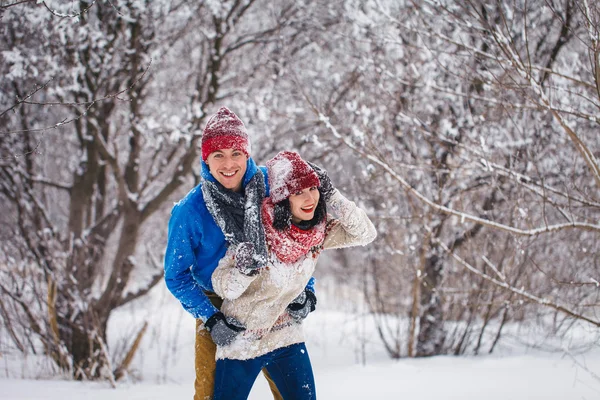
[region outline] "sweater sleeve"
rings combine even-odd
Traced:
[[[185,310],[192,314],[196,319],[200,319],[205,322],[210,317],[218,311],[212,304],[192,274],[191,269],[196,263],[195,251],[201,242],[202,235],[200,224],[191,217],[188,208],[182,205],[176,205],[173,209],[169,220],[168,239],[164,263],[164,271],[165,283],[170,292],[179,300]]]
[[[235,300],[243,294],[251,283],[255,280],[258,275],[249,276],[241,273],[235,266],[233,251],[228,250],[224,257],[219,261],[219,265],[212,274],[212,283],[215,293],[222,298],[230,300]]]
[[[365,245],[370,243],[376,238],[377,234],[375,227],[367,215],[365,211],[360,208],[353,202],[349,200],[345,197],[336,189],[327,204],[328,208],[337,218],[332,221],[328,229],[324,243],[323,248],[328,249],[342,248],[360,245]]]

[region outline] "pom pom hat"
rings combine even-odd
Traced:
[[[320,182],[317,174],[296,152],[284,151],[279,153],[266,163],[268,173],[270,192],[270,198],[273,203],[278,203],[287,198],[292,194],[307,188],[320,186]]]
[[[216,114],[210,117],[206,125],[203,133],[201,145],[202,153],[202,160],[205,161],[211,153],[218,150],[231,148],[242,151],[248,156],[250,148],[247,131],[242,121],[237,116],[237,115],[225,107],[221,107]]]

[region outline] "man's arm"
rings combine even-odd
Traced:
[[[181,303],[184,309],[189,312],[197,319],[205,321],[218,311],[204,293],[202,288],[192,275],[191,268],[196,263],[196,259],[194,250],[200,245],[202,238],[201,224],[192,215],[188,207],[179,203],[173,208],[169,222],[168,239],[164,264],[164,275],[167,288]]]
[[[313,277],[311,277],[307,284],[305,288],[305,290],[309,290],[314,293],[315,293],[315,288],[314,286],[315,282],[315,278]]]

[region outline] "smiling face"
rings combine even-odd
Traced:
[[[320,196],[317,186],[313,186],[292,194],[289,197],[290,208],[292,215],[292,222],[297,223],[301,221],[310,221],[314,216],[315,212]]]
[[[243,151],[235,149],[220,149],[209,154],[205,162],[208,166],[211,173],[216,180],[227,189],[237,192],[242,191],[242,183],[243,177],[246,171],[247,156]]]

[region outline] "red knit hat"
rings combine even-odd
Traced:
[[[270,190],[270,198],[273,203],[278,203],[287,198],[292,194],[304,189],[321,185],[317,174],[296,152],[284,151],[279,153],[266,163],[268,174]]]
[[[231,148],[242,151],[249,156],[249,143],[247,131],[242,121],[237,116],[237,115],[225,107],[221,107],[207,122],[203,133],[201,145],[203,162],[205,161],[211,153],[218,150]]]

